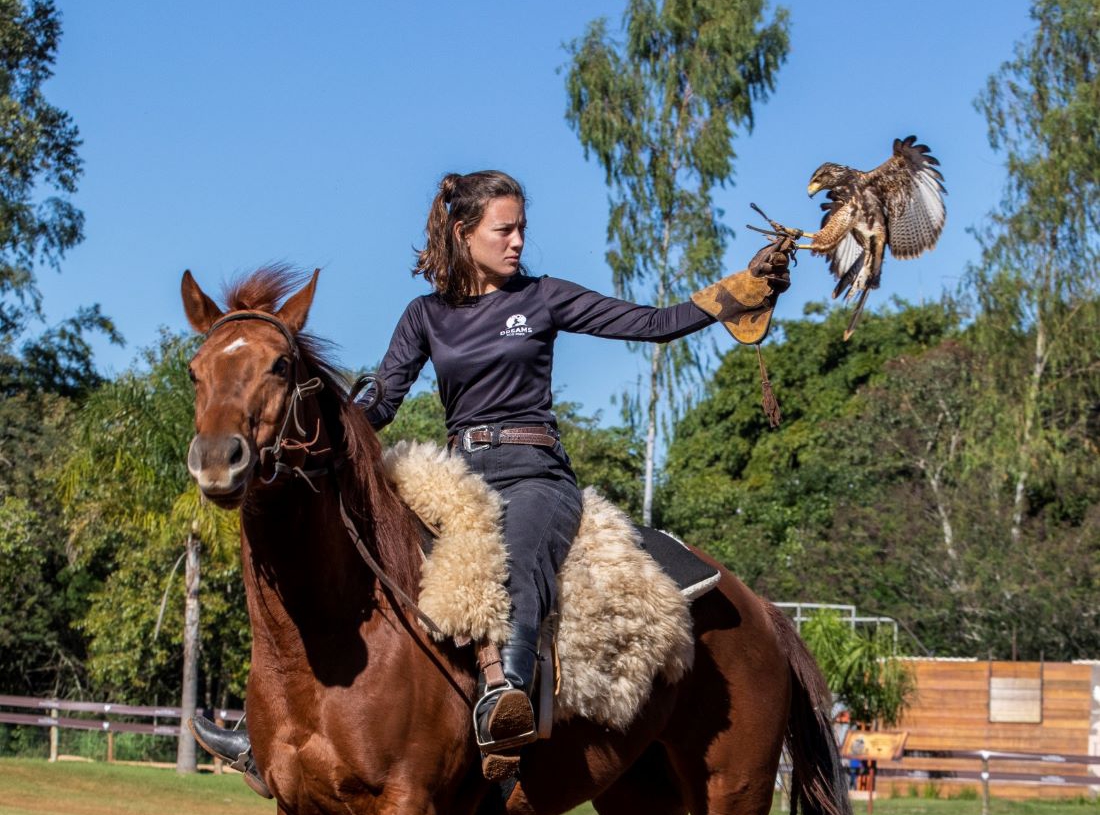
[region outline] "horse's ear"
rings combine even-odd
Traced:
[[[306,322],[313,298],[320,269],[315,269],[308,284],[288,299],[276,315],[294,334],[300,331]]]
[[[211,299],[197,285],[189,270],[184,272],[181,284],[181,292],[185,313],[190,324],[197,333],[205,333],[216,320],[224,314]]]

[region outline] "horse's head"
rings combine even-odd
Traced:
[[[285,288],[286,274],[277,271],[259,280],[269,282],[268,296],[258,298],[254,307],[223,312],[199,287],[189,272],[184,272],[181,289],[185,313],[192,327],[206,338],[190,364],[190,374],[195,387],[195,433],[187,457],[188,468],[204,495],[223,508],[239,507],[261,467],[264,449],[278,453],[287,421],[295,422],[293,399],[298,398],[305,373],[296,336],[305,324],[314,294],[318,273],[276,311],[274,303]]]

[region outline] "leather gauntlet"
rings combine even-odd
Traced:
[[[787,237],[770,242],[752,258],[747,269],[734,273],[692,295],[692,302],[722,323],[737,341],[744,344],[756,344],[762,342],[769,330],[773,311],[779,295],[790,286],[788,265],[794,242]]]

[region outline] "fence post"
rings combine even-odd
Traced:
[[[981,759],[982,803],[981,815],[989,815],[990,794],[989,777],[990,779],[989,768],[989,757],[983,752]]]
[[[115,760],[114,739],[114,732],[108,729],[107,734],[107,762],[112,764]]]
[[[224,761],[216,755],[213,762],[214,774],[219,775],[223,774],[223,769]],[[226,723],[223,717],[224,711],[222,710],[217,710],[215,717],[215,724],[220,728],[225,728]]]
[[[49,739],[50,747],[50,753],[49,762],[57,762],[58,756],[59,728],[55,725],[50,727]],[[53,707],[50,711],[50,717],[56,720],[59,716],[59,710]]]

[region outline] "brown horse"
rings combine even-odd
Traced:
[[[675,685],[657,681],[649,700],[625,733],[577,719],[556,726],[552,738],[523,748],[518,784],[499,787],[484,781],[470,723],[476,671],[471,650],[434,642],[421,631],[412,614],[363,562],[342,521],[342,509],[353,519],[363,542],[394,585],[415,597],[419,534],[415,521],[383,474],[380,443],[340,377],[321,357],[317,341],[302,334],[318,275],[291,297],[295,276],[281,268],[259,270],[230,290],[225,313],[184,273],[182,291],[187,318],[205,340],[192,362],[197,424],[187,463],[203,494],[222,508],[240,508],[242,565],[253,640],[247,699],[248,726],[258,767],[277,800],[280,815],[319,813],[563,813],[589,799],[600,813],[731,813],[763,815],[771,808],[781,750],[786,743],[792,765],[791,810],[809,815],[848,815],[850,809],[828,718],[830,697],[819,670],[784,616],[723,569],[719,585],[692,605],[696,650],[693,669]]]

